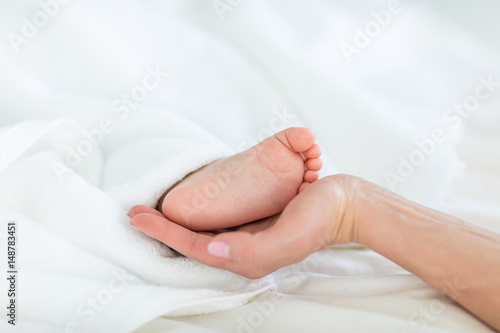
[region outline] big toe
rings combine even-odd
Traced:
[[[309,150],[315,143],[316,138],[314,133],[311,129],[305,128],[296,128],[290,128],[279,133],[276,136],[280,141],[293,151],[297,153],[303,153]]]

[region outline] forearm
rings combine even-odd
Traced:
[[[357,242],[370,248],[418,276],[431,285],[439,289],[493,327],[500,330],[500,236],[495,233],[479,228],[447,215],[418,205],[371,184],[364,183],[356,197],[358,213],[356,231]]]

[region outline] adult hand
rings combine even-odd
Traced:
[[[178,252],[192,259],[213,267],[226,269],[251,279],[261,278],[285,266],[302,261],[311,254],[335,244],[345,244],[355,240],[354,215],[355,209],[351,206],[353,187],[360,179],[345,175],[337,175],[320,180],[303,190],[286,208],[280,215],[256,222],[247,224],[219,234],[212,232],[193,232],[165,218],[160,212],[145,206],[136,206],[130,212],[132,225],[146,234],[164,243]]]
[[[384,256],[443,292],[494,328],[500,331],[500,283],[498,277],[500,273],[500,235],[409,201],[374,184],[351,176],[338,175],[324,178],[309,186],[290,202],[280,216],[239,227],[236,231],[219,234],[211,233],[195,233],[168,220],[150,208],[136,207],[131,212],[132,224],[149,235],[163,242],[186,256],[211,266],[226,269],[250,278],[260,278],[284,266],[301,261],[314,252],[334,244],[359,243]]]

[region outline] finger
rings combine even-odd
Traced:
[[[252,234],[245,232],[235,232],[222,234],[215,236],[209,245],[209,250],[210,254],[231,260],[236,263],[229,265],[225,267],[249,278],[260,278],[269,274],[284,266],[299,262],[312,253],[311,246],[306,246],[303,232],[300,229],[300,225],[287,225],[295,222],[283,216],[276,223],[276,224],[268,229]]]
[[[282,267],[301,261],[306,257],[299,252],[294,252],[297,250],[293,245],[294,241],[279,241],[275,238],[276,234],[268,234],[270,237],[265,237],[262,233],[252,234],[245,232],[232,232],[215,236],[212,241],[208,244],[208,250],[211,255],[215,257],[219,257],[227,260],[222,267],[251,279],[257,279],[268,275]]]
[[[183,255],[200,262],[213,267],[224,268],[226,260],[212,256],[208,251],[208,245],[213,238],[212,234],[206,233],[197,233],[183,227],[167,219],[163,216],[159,216],[154,214],[143,213],[135,216],[131,221],[131,225],[143,232],[147,235],[167,245]]]
[[[150,214],[145,213],[136,215],[130,223],[135,227],[151,237],[156,239],[189,258],[212,267],[225,269],[250,278],[259,278],[265,276],[280,267],[274,265],[272,269],[268,269],[266,265],[260,265],[257,269],[247,263],[254,261],[241,262],[228,258],[227,248],[223,247],[219,249],[216,241],[214,246],[212,241],[214,237],[210,235],[197,233],[183,227],[163,217]],[[247,244],[251,243],[252,234],[245,232],[229,232],[224,235],[230,235],[237,243],[239,238],[242,244]],[[219,256],[215,256],[210,253],[208,249],[219,251]],[[264,222],[267,223],[273,222],[271,219]]]
[[[127,215],[132,218],[137,215],[139,214],[146,213],[151,214],[162,217],[164,215],[155,209],[145,205],[138,205],[133,207],[132,207],[128,214]]]

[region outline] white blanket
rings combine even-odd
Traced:
[[[3,235],[7,233],[7,222],[14,221],[18,224],[18,252],[16,260],[20,271],[18,286],[18,316],[22,321],[63,327],[67,323],[73,323],[85,331],[130,331],[158,315],[169,313],[185,314],[202,313],[227,309],[241,304],[254,295],[272,287],[271,280],[250,281],[226,271],[213,269],[176,255],[166,246],[133,229],[128,222],[127,211],[135,204],[155,205],[162,193],[189,173],[218,158],[226,156],[230,150],[198,127],[173,114],[143,111],[140,115],[131,116],[126,120],[113,119],[114,131],[106,134],[93,130],[88,131],[71,120],[43,121],[28,121],[4,130],[0,138],[0,211]],[[112,136],[102,150],[99,144],[105,135]],[[124,320],[117,320],[116,315],[133,312]],[[2,290],[7,290],[6,282],[2,281]]]

